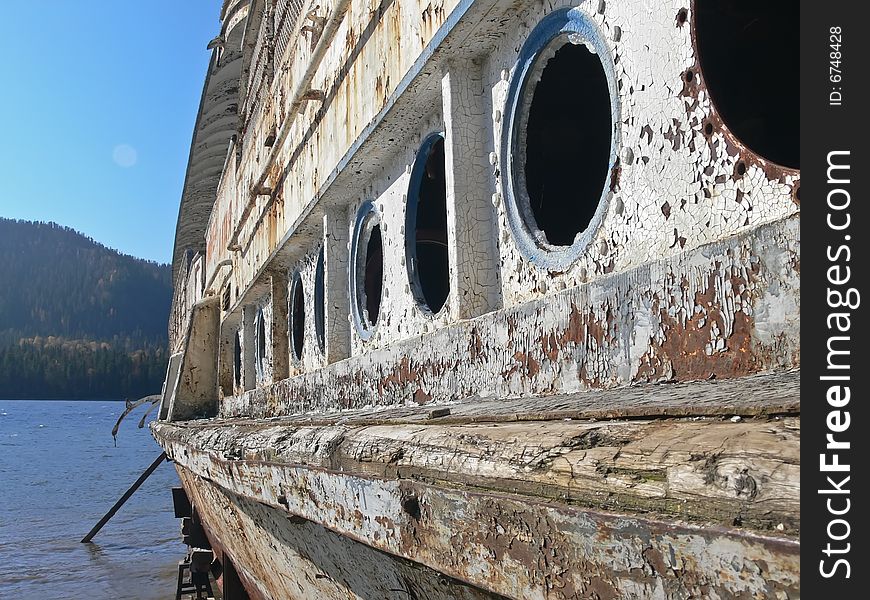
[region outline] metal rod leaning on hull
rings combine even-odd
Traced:
[[[89,543],[92,539],[141,485],[156,469],[167,457],[164,451],[154,461],[127,490],[121,497],[88,533],[81,541],[81,543]]]

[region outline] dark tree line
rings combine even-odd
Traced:
[[[166,365],[167,323],[172,291],[170,267],[124,255],[105,247],[71,229],[57,225],[0,219],[0,398],[100,398],[135,397],[159,392]]]
[[[166,350],[162,347],[151,347],[129,352],[117,349],[106,343],[52,340],[53,344],[37,338],[0,348],[0,398],[9,399],[61,399],[136,398],[160,392],[166,368]]]

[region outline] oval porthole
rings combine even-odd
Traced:
[[[325,262],[324,249],[321,248],[318,255],[315,271],[314,288],[314,321],[317,346],[322,353],[325,352]]]
[[[298,361],[302,359],[304,347],[305,321],[304,289],[300,273],[296,272],[292,281],[290,293],[290,304],[289,308],[291,345],[294,357]]]
[[[501,142],[501,162],[507,167],[504,179],[507,216],[518,247],[533,263],[546,268],[564,268],[577,259],[590,242],[606,208],[606,191],[618,144],[618,99],[612,57],[601,34],[590,18],[577,9],[562,9],[548,15],[536,26],[523,46],[509,84]]]
[[[732,2],[694,1],[692,13],[693,30],[702,79],[719,116],[731,132],[752,151],[773,162],[786,167],[798,169],[800,156],[800,50],[799,4],[784,0],[753,2],[745,0]]]
[[[369,339],[377,324],[380,312],[383,287],[383,247],[380,214],[373,202],[367,201],[360,209],[357,216],[351,251],[350,287],[353,297],[352,305],[354,322],[358,333],[362,339]]]
[[[257,315],[256,322],[256,345],[255,349],[256,369],[257,376],[261,380],[265,378],[266,341],[266,327],[264,314],[261,308]]]
[[[433,313],[440,312],[447,300],[450,291],[446,189],[446,179],[444,137],[441,133],[435,133],[425,139],[418,153],[411,174],[407,198],[405,235],[406,241],[406,263],[412,292],[419,303]]]
[[[235,387],[240,387],[242,383],[242,349],[241,336],[240,332],[236,332],[234,339],[233,362],[233,378]]]

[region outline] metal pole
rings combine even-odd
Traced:
[[[81,541],[81,543],[88,543],[114,515],[120,508],[133,494],[140,486],[167,457],[164,451],[158,457],[139,477],[112,507],[89,532]]]

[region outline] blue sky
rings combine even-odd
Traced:
[[[210,53],[205,46],[219,31],[220,0],[26,0],[3,3],[3,25],[0,37],[0,108],[3,136],[0,146],[0,217],[57,222],[69,226],[119,251],[163,263],[170,260],[178,207],[193,127]]]

